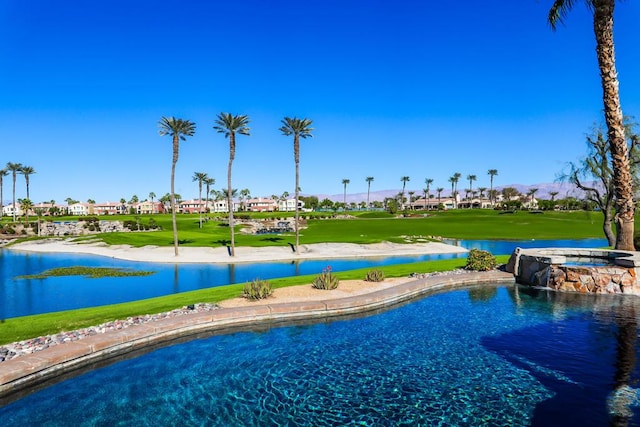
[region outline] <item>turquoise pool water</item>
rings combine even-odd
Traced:
[[[484,287],[434,295],[373,316],[301,326],[278,327],[258,332],[245,332],[211,337],[171,346],[67,380],[0,408],[0,425],[75,425],[98,426],[128,425],[245,426],[407,425],[478,426],[560,425],[565,426],[608,425],[613,421],[638,426],[637,385],[637,315],[640,311],[639,299],[613,296],[602,298],[546,293],[514,287]],[[612,398],[613,389],[620,389],[620,399]],[[608,413],[614,407],[617,419]]]

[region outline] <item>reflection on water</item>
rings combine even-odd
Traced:
[[[467,249],[478,249],[488,251],[495,255],[505,255],[510,254],[518,247],[527,249],[532,248],[600,248],[607,247],[608,243],[606,239],[566,239],[544,240],[470,240],[444,239],[445,243],[463,247]]]

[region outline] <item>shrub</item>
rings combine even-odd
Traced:
[[[380,270],[371,270],[367,272],[365,277],[364,280],[370,282],[380,282],[384,280],[384,272]]]
[[[325,269],[323,269],[322,273],[313,280],[312,285],[313,288],[327,290],[336,289],[339,283],[339,279],[335,276],[331,274],[331,267],[329,266]]]
[[[253,301],[262,299],[266,298],[271,295],[273,291],[270,282],[258,278],[244,284],[243,297]]]
[[[493,269],[496,267],[497,263],[496,257],[487,251],[475,249],[471,249],[469,252],[465,269],[469,270],[478,271],[488,271]]]

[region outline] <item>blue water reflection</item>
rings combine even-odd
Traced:
[[[595,238],[591,239],[567,239],[545,240],[538,240],[534,239],[528,240],[467,240],[445,239],[444,242],[448,244],[464,247],[466,249],[478,249],[488,251],[495,255],[502,255],[511,254],[516,247],[525,248],[540,248],[549,247],[558,248],[562,247],[573,248],[600,248],[608,246],[608,240],[601,238]]]
[[[391,257],[297,261],[241,264],[162,264],[128,261],[92,255],[18,252],[0,249],[0,319],[65,310],[126,302],[194,290],[225,285],[232,283],[242,283],[258,278],[267,279],[300,275],[317,274],[330,265],[333,271],[341,271],[423,261],[465,257],[465,254],[439,254],[415,256],[395,256]],[[463,240],[446,242],[469,249],[474,248],[488,250],[495,254],[509,254],[516,247],[601,247],[606,245],[606,239],[587,239],[583,240],[539,240],[517,241]],[[137,270],[149,270],[157,272],[152,276],[90,279],[79,277],[53,277],[45,279],[18,279],[19,276],[39,273],[52,268],[66,266],[116,267]]]

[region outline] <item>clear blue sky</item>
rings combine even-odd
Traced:
[[[567,163],[585,154],[585,135],[594,122],[601,121],[602,102],[591,16],[582,2],[577,2],[565,25],[552,32],[545,19],[552,0],[416,1],[271,0],[223,1],[110,0],[106,1],[3,0],[0,4],[0,167],[10,161],[32,166],[31,197],[34,202],[72,199],[105,201],[166,194],[170,185],[171,140],[158,135],[157,124],[161,116],[175,116],[196,122],[197,134],[181,144],[175,190],[185,198],[197,197],[197,184],[190,180],[194,172],[205,172],[216,179],[216,190],[226,186],[228,140],[211,129],[216,115],[221,111],[250,115],[252,135],[239,138],[233,173],[234,188],[248,188],[255,197],[294,191],[293,139],[279,134],[280,120],[287,115],[313,119],[314,137],[301,142],[301,187],[304,194],[342,194],[342,178],[350,179],[348,193],[366,192],[366,176],[374,176],[372,191],[402,188],[401,176],[411,176],[406,190],[422,191],[425,178],[434,178],[433,187],[451,188],[447,180],[454,172],[479,176],[474,186],[489,186],[488,169],[498,169],[495,185],[551,183]],[[615,36],[623,111],[627,115],[640,116],[639,1],[617,2]],[[4,178],[4,199],[11,199],[11,179]],[[18,176],[17,197],[25,197],[24,178]]]

